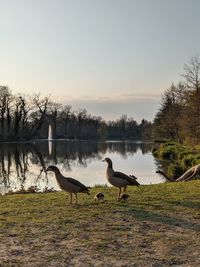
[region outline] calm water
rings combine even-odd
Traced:
[[[106,157],[110,157],[113,161],[113,166],[115,170],[124,172],[128,174],[134,174],[138,179],[141,184],[152,184],[164,182],[162,178],[155,173],[157,167],[159,163],[151,154],[152,145],[148,143],[144,143],[128,141],[109,141],[105,142],[81,141],[68,141],[64,140],[54,142],[40,141],[32,143],[8,143],[0,144],[0,192],[5,193],[10,190],[14,191],[18,190],[22,187],[27,188],[31,186],[36,186],[42,191],[46,188],[52,188],[59,191],[57,183],[52,173],[45,174],[44,169],[51,165],[57,165],[64,175],[78,179],[86,185],[91,186],[99,184],[107,184],[105,173],[107,164],[101,161]]]

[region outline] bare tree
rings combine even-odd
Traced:
[[[78,135],[78,138],[81,138],[82,136],[82,130],[84,122],[86,122],[86,120],[88,116],[86,109],[79,109],[76,113],[78,125],[78,133],[77,131]]]
[[[6,86],[0,86],[0,118],[1,130],[2,138],[4,138],[5,130],[5,126],[6,112],[9,111],[9,106],[11,99],[11,93],[10,89]]]
[[[15,99],[15,103],[14,120],[14,134],[15,138],[18,138],[18,135],[20,130],[20,126],[22,126],[19,124],[24,124],[21,122],[25,119],[23,119],[25,115],[25,109],[26,103],[25,98],[24,98],[21,96],[16,96]],[[24,135],[22,131],[20,134],[20,138],[21,137]]]
[[[197,94],[199,93],[200,89],[200,61],[198,57],[192,57],[184,66],[184,74],[181,76],[184,78],[184,82],[186,87],[191,90],[195,90]]]
[[[184,74],[182,75],[184,79],[184,83],[187,91],[186,98],[187,98],[185,107],[183,124],[184,126],[184,130],[186,134],[187,138],[191,139],[196,140],[196,141],[200,139],[200,61],[198,57],[192,57],[184,66]]]
[[[72,113],[72,107],[69,105],[65,105],[62,110],[61,113],[61,117],[63,121],[64,119],[64,134],[67,139],[68,136],[69,124]]]
[[[48,105],[50,101],[50,98],[48,97],[41,98],[40,94],[37,94],[33,96],[32,101],[34,110],[31,115],[31,128],[29,137],[30,139],[36,136],[37,133],[40,129],[41,128],[46,116]]]

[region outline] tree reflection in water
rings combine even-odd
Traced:
[[[27,186],[36,185],[39,187],[42,183],[48,185],[48,180],[44,171],[48,165],[55,165],[59,164],[63,170],[70,171],[77,166],[86,168],[92,161],[100,161],[106,153],[119,153],[123,158],[132,157],[139,149],[143,154],[150,153],[153,144],[147,143],[137,143],[130,141],[109,141],[105,142],[87,141],[70,141],[62,140],[60,141],[52,142],[52,151],[49,155],[48,142],[46,141],[40,141],[32,143],[4,143],[0,144],[0,192],[6,192],[10,190],[14,191],[27,184]]]

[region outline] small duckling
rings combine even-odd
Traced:
[[[120,201],[121,200],[125,201],[123,202],[128,201],[128,198],[131,197],[127,194],[123,193],[120,197]]]
[[[100,200],[104,200],[104,194],[100,192],[96,194],[94,198],[95,201],[98,201],[99,204]]]

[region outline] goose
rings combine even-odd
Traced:
[[[123,187],[123,192],[126,191],[126,188],[128,185],[133,186],[137,186],[141,185],[136,181],[137,178],[133,175],[127,175],[121,172],[117,172],[113,170],[112,160],[110,158],[106,158],[102,161],[107,163],[108,164],[106,173],[108,182],[112,185],[119,188],[118,200],[119,202],[121,194],[121,190]]]
[[[96,194],[94,198],[95,201],[98,201],[99,204],[100,200],[104,200],[104,194],[100,192]]]
[[[87,187],[77,180],[73,178],[63,176],[60,171],[56,166],[49,166],[46,170],[46,172],[50,171],[54,172],[55,176],[60,188],[65,191],[69,193],[70,193],[70,204],[72,204],[72,195],[74,192],[76,199],[76,205],[77,203],[77,193],[85,193],[89,195],[90,195],[89,190]]]

